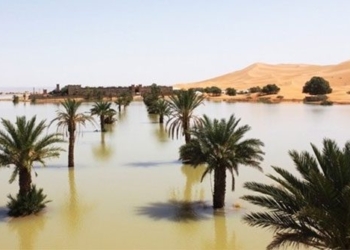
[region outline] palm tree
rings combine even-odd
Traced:
[[[190,131],[194,138],[188,143],[180,147],[180,159],[189,162],[195,166],[206,163],[207,167],[203,174],[202,179],[209,173],[214,172],[214,182],[213,205],[214,209],[222,208],[225,204],[226,182],[226,170],[230,171],[232,178],[232,190],[234,190],[235,179],[234,172],[238,175],[238,165],[247,165],[261,170],[260,163],[263,160],[262,155],[264,154],[261,149],[263,143],[257,139],[247,139],[243,140],[243,136],[251,129],[248,125],[237,127],[240,120],[231,115],[227,122],[225,119],[217,120],[218,119],[211,120],[204,114],[201,125],[195,127]]]
[[[154,104],[154,108],[159,117],[159,123],[162,124],[164,123],[164,116],[166,116],[170,114],[170,110],[168,102],[162,98],[159,98]]]
[[[77,129],[80,125],[86,126],[86,122],[94,123],[94,118],[83,113],[78,113],[78,110],[82,102],[81,101],[77,101],[73,99],[65,99],[61,104],[63,105],[64,111],[57,110],[57,117],[51,121],[50,126],[53,122],[57,121],[57,125],[58,129],[62,129],[64,131],[68,132],[69,139],[68,162],[68,167],[74,167],[74,148]]]
[[[91,108],[91,115],[97,115],[101,118],[100,119],[101,132],[106,132],[105,126],[106,118],[109,120],[116,114],[116,112],[115,110],[111,108],[112,103],[110,102],[99,101],[94,103],[93,108]]]
[[[124,109],[130,104],[133,99],[133,97],[131,93],[129,92],[123,92],[119,95],[118,96],[115,102],[115,103],[118,107],[118,111],[121,112],[121,108],[123,105]]]
[[[45,159],[47,158],[58,157],[62,148],[54,146],[53,145],[62,141],[55,133],[43,135],[44,131],[47,127],[44,120],[40,121],[37,125],[35,116],[27,121],[26,116],[16,117],[16,123],[12,124],[9,120],[1,119],[4,130],[0,130],[0,166],[5,166],[14,165],[15,167],[10,182],[14,181],[17,175],[19,175],[19,196],[25,196],[32,190],[32,182],[31,173],[34,162],[38,162],[45,166]]]
[[[323,139],[323,149],[319,150],[315,145],[311,144],[314,156],[306,151],[299,153],[294,150],[289,152],[298,173],[297,177],[288,171],[278,167],[273,168],[277,175],[268,174],[267,177],[273,180],[276,184],[266,184],[254,182],[245,183],[244,187],[259,194],[253,195],[244,195],[243,199],[264,208],[264,212],[258,212],[247,214],[243,220],[250,225],[274,230],[274,238],[267,248],[272,249],[289,245],[297,247],[301,245],[314,247],[320,249],[350,249],[350,142],[346,143],[344,148],[340,150],[335,141],[328,139]]]
[[[171,96],[169,101],[170,117],[166,124],[169,128],[169,134],[173,139],[175,135],[177,139],[180,133],[185,136],[185,142],[189,144],[190,138],[191,140],[189,131],[190,129],[190,124],[192,121],[194,125],[198,124],[201,120],[192,113],[199,105],[203,103],[204,97],[196,94],[193,90],[181,90],[176,92]]]

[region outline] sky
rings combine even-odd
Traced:
[[[275,64],[284,63],[298,63],[328,65],[350,60],[350,0],[344,0],[196,0],[30,0],[0,0],[0,87],[54,87],[58,83],[62,86],[69,84],[80,84],[84,86],[128,86],[132,84],[149,85],[153,83],[160,85],[170,85],[204,80],[242,69],[256,62]]]

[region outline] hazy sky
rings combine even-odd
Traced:
[[[64,85],[73,83],[85,86],[148,84],[154,83],[165,85],[203,80],[241,69],[255,62],[276,63],[336,64],[350,59],[350,0],[342,0],[185,0],[29,0],[0,0],[0,87],[34,87]]]

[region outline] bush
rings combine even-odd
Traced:
[[[306,82],[303,88],[302,93],[307,93],[311,95],[324,95],[332,92],[332,89],[331,89],[328,81],[321,77],[313,76],[310,80]]]
[[[14,95],[12,100],[14,104],[20,103],[19,102],[19,97],[20,96]]]
[[[41,211],[42,209],[46,207],[46,203],[51,202],[47,200],[46,199],[47,196],[43,194],[43,189],[41,189],[37,190],[34,184],[31,189],[28,193],[29,194],[23,195],[17,194],[16,198],[15,198],[10,195],[7,196],[10,200],[7,205],[9,209],[8,215],[11,216],[15,217],[26,216],[31,214],[35,214]]]
[[[236,89],[232,88],[227,88],[226,90],[226,94],[230,96],[235,96],[237,93]]]
[[[258,86],[254,87],[249,88],[249,92],[252,93],[258,93],[262,91],[262,89]]]
[[[204,90],[205,92],[214,96],[220,96],[222,92],[222,91],[219,87],[213,86],[211,87],[206,87]]]
[[[263,93],[267,95],[276,94],[280,91],[280,88],[275,84],[268,84],[262,88],[261,91]]]

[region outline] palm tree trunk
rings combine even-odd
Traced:
[[[74,148],[75,140],[75,136],[74,132],[70,131],[69,134],[69,142],[68,159],[68,167],[74,167]]]
[[[20,187],[19,193],[22,197],[23,196],[27,194],[28,194],[31,188],[32,179],[31,178],[31,174],[29,169],[25,167],[20,167],[19,174],[19,189]]]
[[[189,121],[185,121],[184,125],[183,126],[185,138],[185,142],[187,145],[190,141],[191,137],[189,131]]]
[[[103,114],[102,116],[101,114],[100,119],[101,132],[105,132],[105,120],[103,119],[105,119]]]
[[[159,116],[159,123],[162,124],[163,124],[164,121],[164,117],[161,113]]]
[[[217,166],[214,171],[214,184],[213,203],[213,208],[216,209],[223,208],[225,204],[226,183],[226,170],[225,168],[221,166]]]

